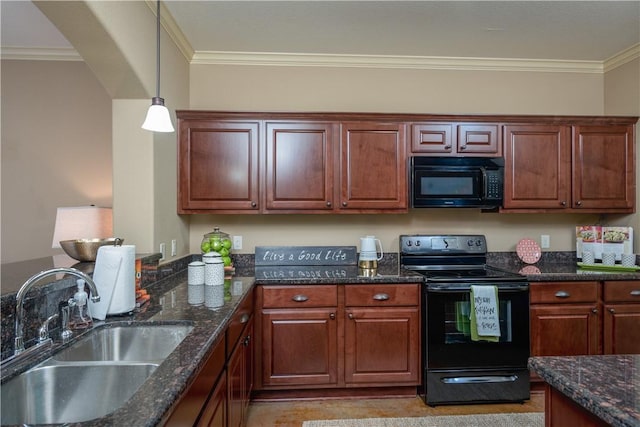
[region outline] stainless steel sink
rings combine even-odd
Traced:
[[[57,424],[87,421],[105,416],[116,410],[128,401],[162,362],[192,330],[194,326],[182,324],[165,325],[105,326],[95,328],[85,337],[36,366],[1,385],[0,395],[2,411],[0,415],[1,425],[26,424]]]
[[[107,415],[122,406],[139,388],[157,367],[157,364],[144,363],[146,364],[108,365],[98,365],[84,364],[44,366],[33,368],[3,385],[1,390],[2,424],[55,424],[87,421]]]
[[[180,343],[190,332],[194,328],[189,325],[151,325],[147,326],[126,326],[108,327],[94,330],[89,336],[70,347],[54,355],[53,358],[58,361],[119,361],[156,362],[164,360]]]

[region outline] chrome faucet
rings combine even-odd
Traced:
[[[24,351],[23,328],[23,311],[24,299],[29,290],[38,282],[45,277],[61,273],[65,273],[76,277],[85,280],[90,289],[91,296],[91,300],[95,302],[100,301],[100,297],[94,281],[86,274],[74,268],[60,267],[62,268],[55,268],[38,273],[27,279],[16,294],[15,330],[14,355],[18,355]]]

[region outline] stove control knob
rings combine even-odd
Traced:
[[[416,247],[421,246],[421,241],[419,240],[417,240],[415,244]]]
[[[473,239],[472,241],[471,239],[467,241],[467,245],[470,247],[472,247],[474,243],[473,244]]]
[[[406,243],[406,246],[410,247],[412,246],[412,242],[409,240],[408,240],[404,243]]]

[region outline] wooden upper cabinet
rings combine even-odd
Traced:
[[[362,210],[383,210],[401,212],[406,212],[408,208],[408,198],[405,125],[401,123],[347,122],[341,124],[340,155],[340,209],[357,211]]]
[[[309,122],[287,123],[274,123],[266,122],[266,210],[329,210],[333,209],[334,151],[334,126],[330,123]]]
[[[249,211],[258,212],[259,204],[258,150],[259,132],[259,122],[243,122],[208,120],[181,120],[179,128],[179,158],[178,213],[192,213],[216,211]]]
[[[412,153],[439,156],[477,156],[498,157],[502,156],[502,148],[500,128],[499,124],[485,123],[416,123],[412,125],[411,144]]]
[[[574,125],[508,125],[504,127],[505,180],[503,209],[517,209],[562,210],[566,212],[612,212],[629,213],[635,210],[635,174],[634,129],[632,125]]]
[[[573,198],[574,208],[613,209],[633,210],[635,203],[635,175],[634,135],[633,126],[573,126],[574,171],[573,176]]]
[[[530,208],[553,209],[565,209],[570,203],[571,155],[571,138],[570,127],[561,125],[534,125],[509,125],[504,127],[504,152],[505,162],[504,193],[503,208],[508,209]]]

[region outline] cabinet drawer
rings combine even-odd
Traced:
[[[548,283],[530,283],[530,300],[531,304],[548,303],[566,303],[589,302],[597,302],[598,298],[598,282],[552,282]]]
[[[607,281],[604,285],[604,302],[640,302],[640,281]]]
[[[233,315],[226,332],[227,344],[227,356],[229,356],[235,345],[252,316],[254,311],[254,304],[253,291],[249,293],[241,303]]]
[[[345,306],[417,306],[420,302],[420,284],[382,284],[380,285],[345,285]]]
[[[316,307],[333,307],[337,306],[337,285],[312,285],[308,286],[263,286],[263,308],[281,308]]]

